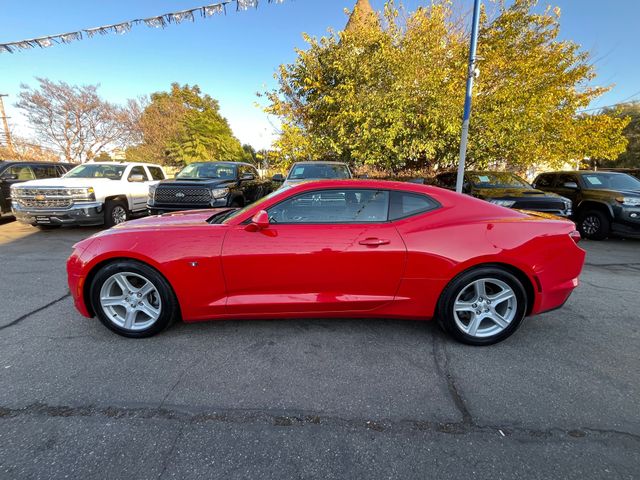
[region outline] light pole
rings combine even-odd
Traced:
[[[476,61],[477,41],[479,25],[480,4],[482,0],[474,0],[474,4],[472,25],[468,72],[466,88],[466,95],[464,109],[460,150],[460,156],[456,188],[457,193],[461,193],[463,187],[465,166],[467,145],[472,102],[473,81],[476,75]]]

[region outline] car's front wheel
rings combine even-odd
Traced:
[[[446,288],[441,297],[438,309],[440,322],[446,331],[459,341],[467,344],[481,346],[495,344],[509,337],[518,329],[526,314],[527,302],[526,292],[520,280],[505,269],[494,267],[483,267],[463,273],[454,279]]]
[[[106,202],[104,211],[105,219],[105,226],[109,228],[127,221],[129,217],[129,212],[128,212],[126,203],[124,201],[116,200],[110,200]]]
[[[134,338],[143,338],[157,334],[171,324],[179,315],[178,304],[172,289],[167,280],[154,269],[140,262],[129,260],[122,260],[108,264],[99,270],[93,279],[90,289],[90,298],[93,309],[100,321],[111,330],[123,336]]]
[[[607,215],[600,211],[596,210],[592,210],[584,213],[580,218],[579,225],[579,229],[581,233],[585,238],[593,240],[603,240],[607,238],[610,232],[610,221]]]

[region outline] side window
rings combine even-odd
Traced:
[[[388,218],[389,202],[389,191],[365,189],[330,189],[307,192],[286,200],[272,207],[268,211],[271,222],[275,223],[294,224],[369,223],[386,222]]]
[[[438,179],[437,181],[438,185],[444,188],[451,189],[455,189],[455,181],[456,179],[454,175],[450,173],[446,173],[441,175],[437,177]]]
[[[34,172],[37,179],[56,178],[58,175],[57,170],[55,165],[33,165],[32,168]]]
[[[554,176],[552,175],[547,175],[543,174],[539,176],[538,177],[534,183],[536,188],[550,188],[553,186],[554,182]]]
[[[21,181],[25,181],[32,180],[36,179],[35,175],[32,169],[28,166],[16,165],[9,168],[3,173],[3,177],[15,176],[17,180]]]
[[[128,177],[128,180],[131,181],[132,176],[137,175],[142,175],[146,182],[147,180],[148,182],[148,177],[143,167],[141,166],[134,166],[131,170]]]
[[[256,169],[255,167],[249,167],[249,172],[253,174],[256,179],[260,179],[261,178],[259,173]]]
[[[561,174],[556,177],[555,187],[559,188],[563,188],[565,183],[571,182],[575,183],[579,183],[578,182],[574,175],[568,174]]]
[[[389,220],[395,220],[404,218],[426,212],[438,208],[439,204],[434,200],[424,195],[420,194],[398,191],[392,191],[391,194],[390,201]]]
[[[151,167],[147,167],[151,175],[152,179],[152,180],[156,181],[157,180],[162,180],[165,178],[162,169],[159,167],[153,167],[149,166]]]

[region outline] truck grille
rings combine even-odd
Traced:
[[[517,200],[512,208],[527,210],[546,212],[562,212],[566,210],[565,202],[558,200],[551,200],[553,201],[543,200],[526,199],[524,200]]]
[[[190,187],[168,186],[158,186],[155,192],[155,204],[183,204],[196,205],[200,204],[204,206],[210,205],[211,199],[210,189],[203,187]]]
[[[66,189],[58,189],[18,188],[13,191],[13,197],[21,207],[40,209],[51,209],[49,208],[61,209],[70,208],[73,204],[73,199]]]

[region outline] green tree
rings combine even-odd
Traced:
[[[266,93],[269,103],[266,111],[281,118],[282,133],[276,145],[281,157],[291,160],[311,158],[343,160],[355,166],[366,165],[390,171],[419,168],[449,168],[457,163],[468,53],[468,34],[464,28],[464,18],[455,14],[449,1],[434,0],[429,7],[421,8],[406,16],[400,15],[393,1],[386,2],[383,21],[366,21],[361,11],[346,30],[317,39],[305,36],[309,49],[298,51],[294,63],[280,66],[277,74],[278,88]],[[578,115],[579,111],[608,89],[589,86],[596,74],[588,56],[576,43],[558,40],[559,9],[535,13],[535,0],[516,0],[509,5],[500,2],[497,14],[491,19],[483,12],[479,39],[480,73],[475,90],[468,159],[469,166],[481,168],[500,161],[521,169],[542,162],[554,166],[570,159],[597,155],[603,158],[615,158],[626,147],[622,131],[627,121],[603,115]]]
[[[640,168],[640,102],[635,101],[615,107],[603,109],[603,113],[611,117],[630,120],[623,133],[628,142],[627,149],[615,160],[611,162],[607,162],[607,166]]]
[[[129,109],[133,112],[138,112],[137,119],[140,141],[138,145],[127,150],[127,159],[157,162],[165,164],[180,165],[206,160],[243,160],[245,155],[240,143],[234,135],[226,119],[220,115],[218,102],[207,94],[203,94],[198,86],[180,85],[173,83],[169,92],[157,92],[151,95],[149,101],[132,102]]]

